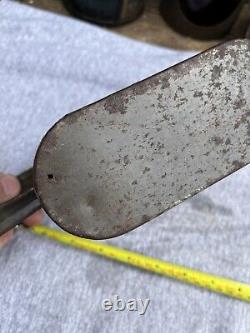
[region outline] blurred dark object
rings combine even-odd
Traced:
[[[72,14],[79,18],[93,22],[98,24],[105,25],[113,26],[120,25],[134,20],[143,12],[145,0],[63,0],[66,7]]]
[[[195,38],[206,39],[215,39],[223,37],[227,34],[237,17],[242,6],[245,1],[243,0],[161,0],[161,12],[167,23],[177,31],[181,33]]]

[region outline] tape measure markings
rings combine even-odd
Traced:
[[[77,237],[67,233],[40,225],[31,228],[32,232],[38,235],[41,235],[55,240],[63,244],[88,251],[99,255],[105,257],[121,262],[174,279],[218,293],[245,301],[250,302],[250,285],[230,279],[192,269],[186,267],[150,257],[134,252],[99,242]]]

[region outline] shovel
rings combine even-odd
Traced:
[[[105,239],[123,234],[145,223],[248,164],[250,160],[250,41],[246,39],[230,41],[215,47],[92,104],[68,114],[57,122],[47,133],[42,140],[36,153],[33,169],[19,176],[23,189],[22,193],[17,197],[0,206],[0,234],[21,223],[23,219],[41,206],[53,221],[66,231],[77,236],[95,239]]]

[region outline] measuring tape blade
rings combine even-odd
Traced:
[[[158,274],[186,283],[218,293],[234,298],[249,302],[250,302],[250,285],[230,279],[192,269],[187,267],[175,264],[127,250],[100,242],[77,237],[67,233],[40,225],[31,228],[32,232],[38,235],[41,235],[72,247],[80,249],[133,266]]]

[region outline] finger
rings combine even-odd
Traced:
[[[19,181],[13,176],[0,173],[0,203],[2,203],[14,197],[20,192],[21,188]],[[12,237],[13,235],[13,230],[11,230],[0,237],[0,247],[4,246]]]
[[[12,231],[14,230],[10,230],[0,237],[0,248],[2,247],[10,241],[12,237],[14,232]]]
[[[39,224],[42,222],[43,215],[44,215],[42,210],[40,210],[36,212],[35,213],[28,217],[24,220],[24,224],[28,226],[31,226]]]
[[[20,184],[17,178],[11,175],[0,173],[0,203],[2,203],[9,200],[14,197],[20,192],[21,188]]]

